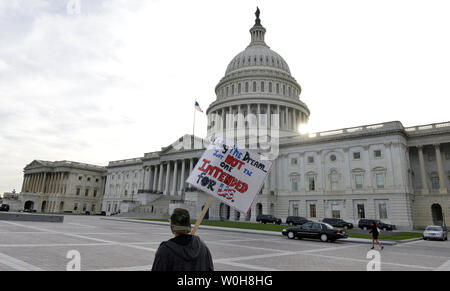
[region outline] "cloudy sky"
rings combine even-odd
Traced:
[[[288,61],[291,72],[303,89],[301,98],[311,109],[309,131],[320,131],[397,120],[408,126],[449,121],[450,89],[450,2],[445,0],[390,0],[368,1],[363,0],[281,1],[145,0],[0,0],[0,193],[15,189],[20,191],[24,166],[35,159],[50,160],[70,160],[107,166],[108,161],[137,157],[167,145],[186,133],[192,133],[193,105],[196,98],[204,111],[215,98],[214,88],[224,73],[228,62],[248,45],[250,38],[249,29],[253,24],[256,5],[260,6],[262,23],[267,28],[266,43]],[[206,135],[206,116],[197,113],[196,135]]]

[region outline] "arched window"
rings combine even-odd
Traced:
[[[235,89],[234,83],[231,87],[231,95],[234,95],[234,87]]]
[[[238,93],[241,93],[241,83],[239,83],[238,86]]]
[[[247,81],[245,84],[245,92],[248,93],[249,91],[249,84]]]
[[[264,83],[265,82],[261,81],[261,92],[264,92]]]
[[[279,94],[280,90],[279,91],[280,87],[279,89],[279,83],[277,83],[276,86],[276,93]]]
[[[256,86],[256,81],[254,81],[253,84],[253,92],[256,92],[257,84]]]
[[[273,83],[269,82],[269,92],[272,93],[272,84]]]

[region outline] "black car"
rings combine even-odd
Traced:
[[[0,211],[8,212],[10,208],[11,207],[7,204],[1,204],[0,207]]]
[[[358,223],[358,227],[365,230],[370,229],[372,226],[373,222],[376,222],[377,226],[380,230],[387,230],[391,231],[397,228],[396,227],[396,226],[391,224],[385,223],[379,220],[371,219],[360,219]]]
[[[272,223],[281,224],[281,219],[276,217],[272,215],[258,215],[256,219],[256,221],[262,223],[266,224],[267,223]]]
[[[353,228],[353,224],[345,221],[341,219],[335,218],[325,218],[321,221],[324,223],[326,223],[331,225],[334,227],[349,229]]]
[[[348,237],[347,233],[343,230],[332,228],[334,227],[326,223],[314,222],[308,222],[299,227],[289,228],[283,230],[282,234],[286,236],[290,239],[295,239],[296,237],[300,239],[304,238],[315,239],[319,239],[324,242],[328,241],[333,242],[339,239],[346,238]]]
[[[302,225],[307,222],[311,222],[309,220],[303,217],[297,216],[288,216],[286,219],[286,224],[291,225]]]

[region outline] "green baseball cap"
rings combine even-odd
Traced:
[[[170,219],[170,223],[173,231],[175,232],[180,231],[185,231],[190,232],[191,230],[190,217],[189,213],[186,209],[180,208],[175,208],[173,212]]]

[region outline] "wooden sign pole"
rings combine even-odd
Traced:
[[[214,200],[214,197],[210,196],[201,213],[197,220],[195,225],[191,232],[192,235],[194,235],[202,221],[204,217],[211,205]]]

